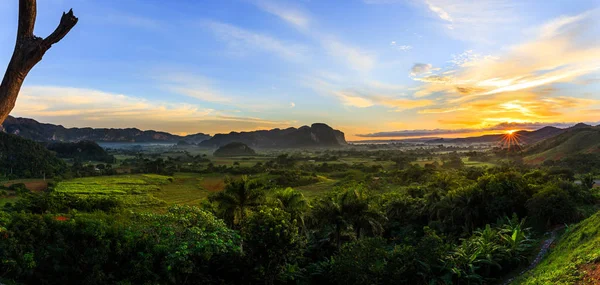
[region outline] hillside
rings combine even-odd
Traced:
[[[525,157],[525,161],[532,163],[540,163],[546,160],[556,160],[576,154],[600,153],[600,127],[582,126],[568,129],[558,135],[539,142],[526,148],[524,152]]]
[[[2,126],[5,132],[12,134],[18,135],[25,138],[37,141],[57,141],[74,142],[86,140],[100,142],[171,142],[175,143],[182,140],[191,143],[198,143],[210,138],[209,135],[201,133],[185,136],[180,136],[152,130],[144,131],[134,128],[119,129],[109,128],[66,128],[60,125],[47,124],[38,122],[36,120],[24,118],[16,118],[9,116],[4,122]]]
[[[515,280],[512,284],[516,285],[551,284],[599,284],[600,279],[597,279],[600,272],[600,265],[596,263],[600,256],[600,213],[596,214],[574,226],[570,227],[567,232],[558,241],[556,246],[542,262],[535,268],[521,277]]]
[[[24,178],[41,177],[45,176],[50,177],[63,174],[66,170],[67,166],[65,162],[55,156],[55,154],[48,150],[42,145],[36,142],[13,135],[0,132],[0,176],[6,175]]]
[[[56,153],[58,157],[62,158],[66,158],[77,159],[81,161],[98,161],[108,163],[114,163],[115,161],[114,156],[108,154],[105,149],[100,146],[96,143],[92,141],[80,141],[78,142],[52,142],[47,144],[46,147],[50,150]]]
[[[214,156],[221,157],[244,156],[249,156],[256,155],[256,152],[245,144],[237,142],[233,142],[223,146],[218,149],[214,152]]]
[[[540,129],[534,131],[530,131],[522,130],[515,133],[519,140],[523,144],[532,144],[537,142],[557,135],[563,133],[568,129],[562,129],[550,126],[547,126]],[[486,143],[499,143],[505,138],[506,134],[492,134],[490,135],[486,135],[473,137],[446,139],[443,138],[427,141],[427,143],[450,143],[463,144]]]
[[[217,148],[232,142],[241,142],[251,147],[260,148],[281,148],[304,147],[337,147],[347,145],[343,131],[335,130],[326,124],[320,123],[316,123],[309,126],[303,126],[299,128],[276,129],[268,130],[263,130],[248,132],[232,132],[228,134],[217,134],[209,140],[203,141],[200,145],[206,147]]]

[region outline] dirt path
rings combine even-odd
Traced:
[[[522,271],[517,275],[507,280],[503,283],[501,284],[506,285],[507,285],[511,283],[518,277],[522,275],[536,267],[541,261],[548,251],[550,247],[553,243],[555,240],[557,236],[557,232],[563,228],[564,227],[558,227],[560,228],[556,228],[549,234],[551,234],[549,238],[544,241],[541,248],[536,257],[527,268]]]

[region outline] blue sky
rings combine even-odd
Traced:
[[[56,27],[62,12],[72,8],[80,21],[70,34],[52,48],[29,75],[12,115],[68,126],[127,127],[162,130],[177,133],[212,133],[294,126],[324,122],[342,130],[351,139],[410,136],[412,130],[425,130],[433,135],[462,135],[468,133],[494,132],[511,128],[534,128],[544,124],[563,125],[581,121],[596,122],[600,108],[600,2],[596,0],[555,1],[435,0],[278,1],[258,0],[239,1],[87,0],[43,0],[38,3],[36,35],[45,37]],[[12,53],[17,24],[18,0],[2,0],[0,8],[0,66],[6,66]]]

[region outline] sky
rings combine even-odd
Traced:
[[[534,129],[549,125],[564,127],[580,122],[600,124],[600,0],[545,0],[541,1],[457,0],[233,0],[211,1],[179,0],[39,0],[35,34],[44,38],[56,28],[62,12],[72,8],[80,21],[62,41],[54,45],[28,75],[12,115],[72,127],[133,127],[187,134],[202,132],[209,134],[302,126],[321,121],[345,132],[347,140],[394,139],[422,136],[449,137],[495,133],[518,129]],[[0,70],[10,61],[16,35],[18,10],[18,0],[0,0]]]

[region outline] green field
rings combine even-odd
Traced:
[[[155,197],[152,193],[160,191],[162,186],[170,184],[173,179],[172,177],[150,174],[141,174],[139,175],[104,176],[94,177],[79,178],[61,182],[56,186],[55,191],[84,196],[89,195],[112,195],[116,196],[127,206],[138,206],[149,207],[164,205],[167,203]]]
[[[295,189],[300,191],[304,196],[310,199],[323,195],[330,191],[333,187],[337,180],[330,179],[323,176],[318,176],[320,182],[313,184],[304,186],[296,187]]]
[[[84,196],[91,195],[112,195],[118,197],[127,207],[142,208],[163,208],[173,204],[188,205],[198,205],[212,193],[222,191],[225,187],[225,180],[229,177],[235,179],[240,177],[223,174],[176,173],[172,176],[166,176],[150,174],[121,175],[78,178],[60,182],[54,191]],[[320,182],[305,186],[295,187],[309,198],[313,198],[324,194],[332,189],[336,181],[323,176],[319,176]],[[13,197],[0,200],[1,205],[13,199]]]

